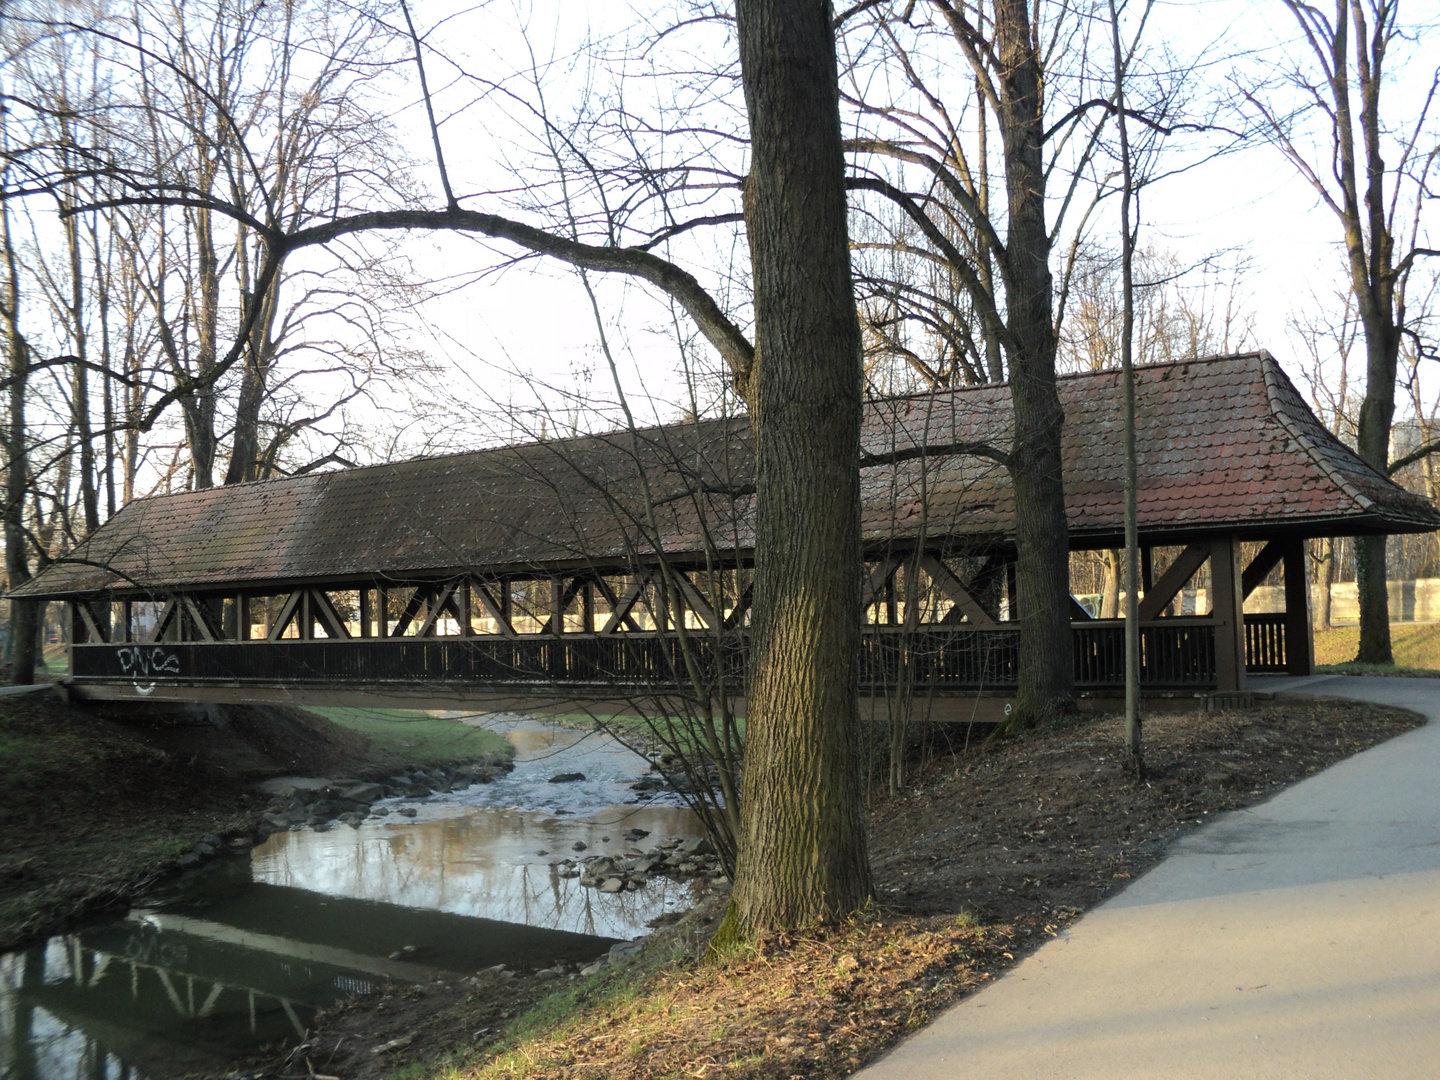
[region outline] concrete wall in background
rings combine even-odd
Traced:
[[[1440,622],[1440,578],[1424,578],[1388,582],[1390,615],[1391,622]],[[1336,625],[1359,622],[1357,588],[1356,582],[1338,582],[1331,585],[1332,624]],[[1256,589],[1245,605],[1246,612],[1283,610],[1283,587],[1261,587]],[[1252,606],[1261,593],[1276,594],[1273,598],[1268,597],[1262,602],[1277,605],[1273,607]],[[1312,610],[1317,606],[1319,586],[1315,586]]]

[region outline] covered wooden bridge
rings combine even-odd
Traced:
[[[753,468],[747,419],[736,417],[524,445],[137,500],[14,595],[70,604],[70,685],[82,696],[223,700],[342,700],[357,694],[464,701],[638,698],[673,692],[742,691],[753,547]],[[1143,684],[1152,693],[1242,689],[1247,671],[1308,673],[1313,658],[1303,542],[1307,537],[1424,531],[1440,527],[1435,507],[1380,475],[1325,431],[1271,356],[1258,352],[1137,369],[1140,531],[1144,551]],[[1011,427],[1008,388],[993,386],[874,401],[866,409],[862,481],[867,570],[861,682],[867,695],[1002,696],[1015,685],[1019,609],[1014,586],[1013,495],[1002,460]],[[1118,372],[1064,377],[1066,491],[1072,548],[1118,547],[1122,533],[1121,399]],[[1123,684],[1123,621],[1097,618],[1075,603],[1074,672],[1081,691],[1106,692]],[[1245,599],[1264,581],[1283,581],[1284,611],[1244,614]],[[955,450],[991,446],[996,458]]]

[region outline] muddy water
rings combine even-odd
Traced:
[[[0,1080],[153,1080],[203,1068],[224,1068],[256,1047],[301,1035],[319,1009],[347,994],[375,992],[386,980],[446,979],[498,963],[527,968],[595,958],[616,940],[639,936],[655,916],[692,905],[703,886],[655,878],[641,891],[606,896],[558,876],[552,864],[584,844],[586,854],[624,851],[629,829],[647,830],[646,846],[666,837],[698,835],[697,823],[671,795],[637,806],[628,785],[646,770],[643,762],[609,738],[522,717],[475,718],[507,736],[517,748],[515,771],[499,781],[424,800],[387,800],[361,827],[275,834],[245,858],[213,863],[140,903],[124,920],[70,934],[0,958]],[[578,771],[585,780],[551,784],[550,777]]]

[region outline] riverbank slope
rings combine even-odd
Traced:
[[[69,705],[51,691],[0,697],[0,950],[7,950],[119,906],[180,866],[180,857],[208,835],[246,846],[270,797],[255,786],[264,778],[288,775],[380,777],[409,768],[474,761],[509,749],[502,738],[458,722],[381,710],[345,711],[332,719],[305,710],[265,706],[187,707]]]
[[[248,1074],[266,1077],[315,1073],[355,1078],[586,1078],[735,1077],[757,1080],[846,1077],[954,1001],[984,985],[1161,859],[1168,846],[1216,813],[1256,805],[1295,781],[1423,723],[1416,714],[1349,702],[1311,701],[1260,706],[1240,712],[1152,716],[1146,723],[1147,776],[1138,780],[1123,762],[1123,722],[1117,717],[1084,718],[934,758],[901,797],[877,802],[870,817],[870,841],[877,902],[845,924],[761,939],[709,963],[702,960],[719,908],[701,911],[650,940],[638,958],[593,975],[537,983],[538,975],[485,973],[457,982],[395,988],[378,1000],[358,999],[323,1016],[304,1044]]]

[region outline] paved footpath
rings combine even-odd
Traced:
[[[997,983],[948,1010],[928,1027],[858,1074],[856,1080],[1126,1080],[1232,1080],[1440,1079],[1440,679],[1328,677],[1254,680],[1257,689],[1351,698],[1408,708],[1426,714],[1432,722],[1298,783],[1261,806],[1223,816],[1179,842],[1162,863],[1021,963]]]

